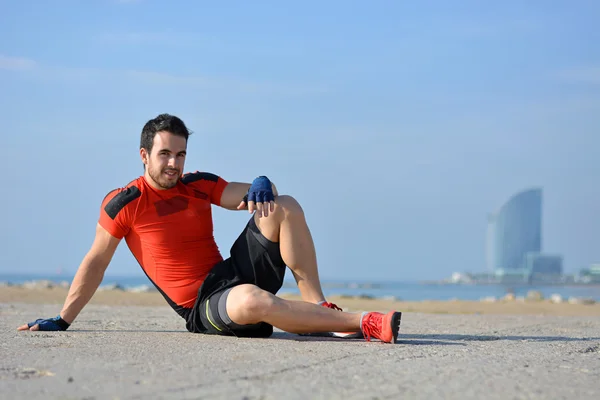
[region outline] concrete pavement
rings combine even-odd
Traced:
[[[16,332],[17,325],[39,318],[56,315],[61,306],[9,303],[0,303],[0,396],[4,399],[190,399],[198,398],[253,399],[370,399],[399,398],[422,399],[600,399],[600,317],[577,317],[461,315],[403,313],[399,343],[395,345],[355,340],[312,338],[277,332],[270,339],[243,339],[190,334],[186,331],[182,319],[167,307],[113,306],[88,305],[67,332]]]

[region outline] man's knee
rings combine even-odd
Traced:
[[[303,210],[301,206],[297,200],[293,197],[288,195],[281,195],[276,198],[275,203],[275,209],[282,213],[286,215],[293,214],[302,214]]]
[[[284,220],[294,216],[303,215],[303,210],[298,201],[294,197],[287,195],[280,195],[275,200],[275,204],[274,211],[269,213],[269,217],[259,217],[257,223],[258,224],[262,222],[272,222],[276,221],[280,223]]]
[[[243,284],[233,288],[227,298],[226,309],[230,319],[237,324],[241,325],[254,324],[263,321],[264,317],[273,306],[276,299],[272,294],[257,287],[251,284]]]
[[[289,221],[294,220],[299,221],[304,220],[304,215],[302,207],[294,197],[287,195],[281,195],[276,198],[274,211],[269,213],[267,217],[262,216],[258,213],[255,213],[254,217],[254,221],[260,232],[269,240],[273,242],[279,242],[280,228],[284,221]]]

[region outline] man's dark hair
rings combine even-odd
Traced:
[[[179,117],[164,113],[166,114],[161,114],[155,118],[148,121],[144,126],[141,134],[140,147],[145,149],[149,153],[151,152],[153,145],[153,140],[157,132],[162,131],[166,131],[178,136],[184,137],[187,141],[192,132],[188,130],[183,121]]]

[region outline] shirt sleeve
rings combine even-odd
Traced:
[[[223,192],[228,183],[229,182],[217,175],[206,172],[197,172],[189,173],[183,176],[182,181],[185,184],[200,192],[205,194],[212,204],[220,206],[221,198]]]
[[[221,198],[223,192],[228,183],[229,182],[220,177],[218,177],[218,179],[214,186],[214,187],[211,193],[211,203],[220,206]]]
[[[116,238],[121,239],[129,233],[132,224],[135,207],[134,200],[140,196],[141,192],[136,186],[120,189],[116,189],[108,193],[102,202],[100,209],[99,219],[98,223],[112,235]]]

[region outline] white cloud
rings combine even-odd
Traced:
[[[209,79],[197,76],[184,76],[150,71],[136,70],[127,70],[122,73],[128,78],[134,79],[145,83],[158,84],[179,84],[199,86],[209,86],[214,83],[209,80]]]
[[[281,41],[274,37],[268,40],[255,42],[250,46],[242,39],[230,38],[226,39],[208,34],[188,31],[112,31],[98,32],[89,38],[94,44],[111,47],[118,46],[163,46],[184,49],[185,52],[198,51],[206,54],[210,53],[217,57],[222,54],[240,57],[254,57],[299,58],[305,58],[307,53],[310,49],[305,42],[301,41],[290,42],[289,40]],[[328,45],[336,45],[331,43]]]
[[[15,57],[0,55],[0,69],[5,70],[21,71],[34,69],[36,66],[36,62],[33,60],[27,58]]]
[[[180,43],[182,38],[187,40],[187,44],[191,43],[191,38],[181,35],[176,35],[167,33],[155,32],[112,32],[108,33],[104,33],[96,35],[92,38],[95,42],[112,45],[116,44],[127,45],[138,45],[142,44],[157,45],[175,45]]]
[[[0,55],[0,70],[28,71],[33,77],[49,80],[55,80],[71,82],[95,82],[124,80],[128,82],[136,82],[149,85],[160,85],[181,86],[226,91],[233,93],[256,93],[289,96],[319,94],[329,92],[328,88],[318,86],[272,82],[257,82],[231,77],[216,77],[197,75],[183,75],[144,70],[137,70],[90,68],[55,66],[39,64],[30,59],[6,56]]]
[[[530,34],[543,30],[543,23],[539,20],[532,18],[522,18],[520,19],[494,20],[485,21],[475,20],[467,21],[463,23],[454,22],[449,25],[449,30],[468,37],[504,37],[517,35]]]
[[[600,66],[592,66],[586,67],[573,68],[560,71],[552,75],[556,78],[563,81],[573,83],[579,83],[596,85],[600,85]]]
[[[265,93],[294,96],[295,95],[320,94],[329,92],[328,88],[319,86],[301,85],[271,82],[253,82],[225,77],[213,77],[193,75],[181,75],[139,70],[129,70],[120,72],[128,78],[133,79],[148,84],[158,84],[177,85],[194,86],[212,89],[224,90],[233,92],[258,93]]]
[[[482,38],[480,39],[519,37],[540,33],[548,26],[548,22],[539,16],[530,16],[524,15],[516,18],[499,16],[491,17],[470,16],[454,17],[450,18],[442,15],[426,17],[426,24],[430,26],[435,26],[435,29],[423,30],[423,21],[419,20],[409,21],[403,23],[402,28],[406,35],[403,41],[407,39],[422,40],[440,39],[451,40],[469,38]]]

